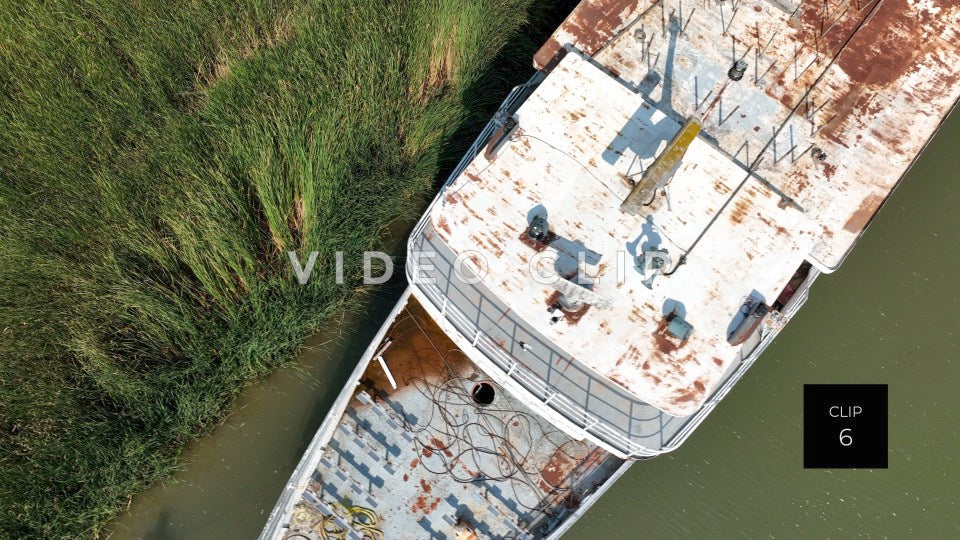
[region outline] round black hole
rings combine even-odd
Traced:
[[[482,382],[475,385],[471,393],[471,395],[475,403],[479,405],[490,405],[493,401],[495,397],[495,391],[492,385],[486,382]]]

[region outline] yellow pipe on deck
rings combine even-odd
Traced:
[[[620,207],[622,211],[635,215],[639,213],[642,206],[651,200],[656,189],[664,185],[672,176],[678,167],[690,144],[695,140],[703,126],[698,119],[689,118],[654,162],[644,173],[640,180],[633,188]]]

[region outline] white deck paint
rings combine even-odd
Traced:
[[[625,176],[641,173],[679,128],[678,124],[580,55],[571,52],[518,111],[519,131],[489,160],[480,154],[451,186],[431,217],[435,229],[454,252],[481,255],[489,262],[484,284],[516,313],[565,352],[640,398],[670,414],[685,415],[696,411],[720,381],[740,350],[727,344],[727,334],[745,298],[755,291],[769,303],[774,301],[814,243],[816,226],[794,207],[778,205],[780,198],[754,179],[735,191],[748,174],[742,167],[704,140],[695,140],[668,186],[669,201],[660,197],[643,217],[622,213],[618,207],[631,188]],[[521,241],[532,208],[545,206],[551,231],[562,238],[548,246],[562,272],[576,268],[576,251],[587,250],[585,274],[597,280],[592,290],[612,301],[610,308],[591,307],[579,321],[551,324],[547,303],[555,288],[540,283],[528,269],[536,251]],[[645,243],[669,250],[675,262],[688,250],[729,198],[729,202],[676,274],[656,277],[652,290],[640,284],[644,277],[633,268],[633,253]],[[657,334],[664,315],[680,302],[684,318],[695,328],[691,338],[680,346]],[[622,281],[617,278],[618,252],[625,262]],[[545,268],[551,272],[555,263],[547,259]]]

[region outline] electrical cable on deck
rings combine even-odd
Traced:
[[[430,417],[413,424],[403,418],[404,428],[413,433],[417,452],[421,456],[420,465],[433,474],[448,475],[458,483],[493,482],[507,482],[518,504],[536,515],[548,514],[572,495],[569,485],[575,484],[574,475],[584,473],[578,466],[567,478],[567,485],[554,486],[543,476],[542,467],[548,465],[551,457],[560,455],[576,463],[589,445],[569,439],[559,430],[537,420],[534,415],[518,411],[505,398],[497,401],[504,408],[488,405],[481,407],[476,405],[469,391],[477,382],[458,375],[413,313],[407,311],[407,316],[430,343],[429,349],[416,349],[415,354],[425,350],[434,352],[443,364],[446,377],[441,383],[433,383],[417,376],[403,382],[415,387],[432,405]],[[544,484],[552,490],[547,495],[532,503],[523,502],[517,484],[525,486],[534,493],[542,492]],[[495,456],[495,470],[485,470],[481,463],[482,456]],[[451,411],[451,406],[458,406],[472,412],[475,417],[461,416]],[[441,465],[438,469],[429,462],[435,456]],[[566,440],[558,443],[553,440],[558,434]],[[547,456],[547,463],[541,463],[537,456]],[[448,352],[464,353],[456,348]]]

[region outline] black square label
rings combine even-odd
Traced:
[[[805,384],[804,389],[804,468],[888,468],[888,436],[887,385],[855,385]]]

